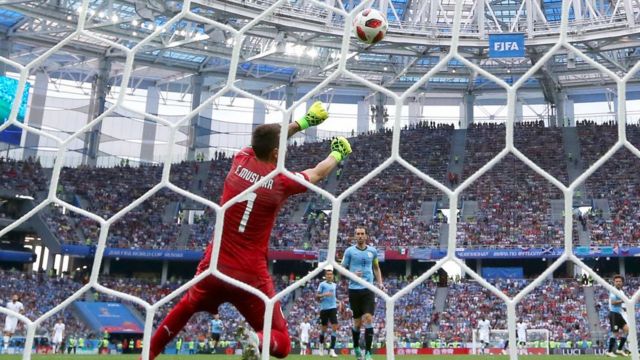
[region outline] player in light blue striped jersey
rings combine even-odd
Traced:
[[[221,337],[221,335],[223,328],[223,324],[221,320],[220,319],[219,314],[215,314],[214,317],[210,322],[211,343],[212,345],[210,350],[213,353],[219,342]]]
[[[612,292],[609,295],[609,312],[610,328],[610,336],[607,356],[612,357],[616,357],[619,355],[626,356],[630,356],[630,352],[626,351],[624,347],[629,330],[629,327],[627,323],[626,310],[624,302],[619,296]],[[624,279],[620,274],[613,277],[615,288],[623,292]],[[616,340],[617,333],[621,333],[620,339],[617,350],[615,350]]]
[[[365,329],[365,360],[372,360],[372,356],[371,351],[374,333],[373,324],[373,316],[375,309],[375,294],[364,286],[354,281],[350,281],[349,286],[349,299],[350,307],[353,313],[353,325],[352,332],[355,355],[359,360],[361,357],[361,351],[359,343],[361,326],[364,325]],[[369,283],[373,284],[374,276],[379,288],[384,289],[381,272],[379,267],[377,251],[373,246],[367,245],[368,236],[366,230],[363,226],[357,226],[355,232],[356,245],[353,245],[346,249],[342,263],[342,265]]]
[[[320,354],[324,355],[325,336],[330,322],[332,327],[329,355],[332,357],[337,357],[335,350],[335,346],[338,328],[337,312],[341,309],[341,303],[337,301],[336,292],[336,284],[334,281],[333,266],[329,266],[325,268],[325,280],[319,284],[316,297],[320,302],[320,315],[321,331],[319,337],[320,349]]]

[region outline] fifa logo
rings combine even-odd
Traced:
[[[514,42],[508,41],[506,42],[496,42],[492,45],[494,45],[494,51],[502,52],[503,51],[520,51],[519,46],[517,42]]]

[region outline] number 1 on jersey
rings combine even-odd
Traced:
[[[246,195],[246,198],[247,204],[245,210],[245,211],[241,220],[240,223],[238,231],[243,234],[246,226],[256,198],[257,198],[257,194],[255,192],[251,192]]]

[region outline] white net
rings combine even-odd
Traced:
[[[253,100],[281,113],[283,124],[288,122],[294,109],[303,104],[342,75],[392,99],[395,105],[391,156],[379,166],[338,196],[298,179],[285,168],[287,133],[281,132],[277,169],[269,176],[256,183],[241,194],[222,206],[180,188],[170,182],[171,162],[174,147],[169,147],[160,182],[139,198],[109,218],[104,218],[67,203],[58,198],[56,191],[66,151],[70,142],[100,122],[118,107],[123,108],[126,86],[130,83],[136,55],[156,37],[183,19],[190,19],[231,34],[234,43],[239,45],[252,27],[288,5],[287,0],[280,0],[270,4],[262,13],[238,29],[191,12],[190,0],[182,1],[181,12],[156,28],[146,37],[129,47],[98,36],[87,28],[87,17],[90,1],[84,0],[78,10],[79,19],[75,32],[25,65],[3,57],[0,61],[18,71],[20,75],[15,104],[7,121],[0,127],[1,131],[12,125],[52,140],[58,148],[47,199],[19,219],[0,231],[0,236],[6,234],[52,203],[59,204],[100,224],[99,238],[89,282],[66,300],[34,320],[1,307],[0,312],[16,317],[27,326],[27,339],[25,349],[31,349],[37,327],[92,288],[137,304],[146,310],[143,357],[148,357],[154,315],[158,309],[203,278],[212,274],[259,297],[266,305],[264,337],[269,338],[275,302],[319,274],[325,266],[330,264],[341,273],[371,290],[386,303],[386,349],[394,349],[394,316],[396,302],[430,277],[447,262],[454,262],[479,283],[507,304],[509,351],[511,358],[517,358],[516,323],[516,305],[565,261],[570,261],[583,268],[586,272],[610,291],[617,293],[625,301],[631,331],[629,341],[634,360],[638,359],[634,305],[640,296],[640,291],[630,297],[616,290],[574,255],[572,237],[573,228],[572,201],[576,188],[623,146],[640,158],[640,151],[626,139],[626,83],[640,68],[640,62],[622,77],[582,53],[571,44],[568,27],[570,0],[562,1],[562,16],[556,44],[550,49],[517,81],[511,85],[480,67],[460,54],[458,50],[462,30],[464,1],[457,0],[452,19],[447,20],[452,24],[450,41],[446,43],[449,50],[432,69],[401,94],[395,93],[348,70],[345,63],[356,54],[350,53],[351,20],[357,12],[370,5],[372,1],[362,2],[349,12],[316,0],[307,0],[321,12],[325,10],[332,12],[342,23],[343,39],[340,45],[340,58],[325,69],[334,71],[303,97],[286,108],[269,102],[237,86],[236,79],[241,50],[239,46],[233,48],[227,81],[209,98],[177,122],[170,122],[157,116],[130,110],[171,129],[168,144],[174,144],[179,127],[186,124],[212,102],[227,93],[234,93]],[[216,229],[221,229],[225,210],[277,174],[282,173],[331,201],[332,211],[327,260],[320,263],[315,270],[271,298],[267,297],[259,291],[223,274],[217,270],[218,258],[213,255],[209,270],[186,283],[161,300],[152,304],[133,296],[115,291],[100,284],[98,277],[111,225],[163,188],[168,189],[209,207],[216,212]],[[513,298],[506,295],[468,267],[456,255],[457,206],[461,193],[508,154],[512,154],[559,189],[564,194],[564,253],[539,276]],[[429,270],[392,296],[357,277],[335,261],[340,210],[343,200],[394,163],[398,163],[447,196],[450,206],[449,213],[447,255]],[[570,184],[566,186],[533,162],[514,146],[514,124],[517,92],[554,54],[563,49],[571,53],[615,80],[617,87],[617,114],[618,140],[610,150]],[[402,108],[406,101],[450,61],[454,59],[503,88],[507,95],[507,112],[505,146],[495,157],[453,190],[422,172],[401,157],[399,152]],[[120,90],[115,104],[67,138],[61,138],[23,124],[17,120],[18,107],[29,73],[77,36],[103,43],[125,55]],[[215,231],[214,254],[219,253],[222,231]],[[263,360],[269,357],[269,343],[264,343],[262,351]],[[29,359],[32,352],[25,350],[22,358]],[[386,357],[391,359],[395,358],[394,351],[388,351]]]

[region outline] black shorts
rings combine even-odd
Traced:
[[[215,341],[219,341],[220,339],[220,333],[211,333],[211,339]]]
[[[616,312],[610,312],[609,314],[609,318],[611,329],[611,331],[615,332],[616,331],[622,330],[627,323],[621,314]]]
[[[374,314],[375,308],[375,294],[371,291],[367,289],[349,289],[349,299],[350,307],[353,313],[353,318],[357,319],[361,318],[364,314]]]
[[[321,310],[320,313],[320,322],[322,326],[327,326],[330,322],[333,326],[333,324],[338,324],[337,317],[337,310],[338,309],[334,308],[333,309],[329,309]]]

